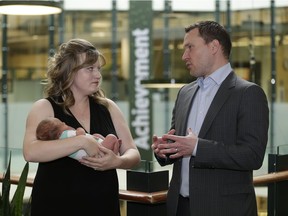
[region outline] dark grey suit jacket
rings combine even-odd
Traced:
[[[262,165],[263,160],[267,143],[269,120],[269,112],[266,95],[260,87],[253,83],[248,82],[238,77],[233,71],[223,82],[213,100],[205,118],[198,136],[199,139],[196,157],[191,156],[189,177],[190,187],[189,191],[190,197],[190,205],[193,216],[257,216],[257,211],[255,195],[253,184],[253,170],[259,169]],[[182,87],[178,94],[173,112],[172,123],[172,128],[176,128],[176,135],[186,135],[188,116],[191,108],[194,95],[198,88],[197,81]],[[177,208],[180,187],[181,169],[181,159],[174,161],[167,161],[157,158],[160,164],[164,165],[174,162],[172,179],[171,180],[167,200],[167,214],[170,216],[175,216]]]

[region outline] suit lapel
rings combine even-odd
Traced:
[[[234,72],[231,72],[223,82],[219,88],[219,89],[214,98],[209,108],[205,118],[202,125],[201,129],[199,133],[199,137],[205,137],[205,135],[210,127],[215,117],[225,102],[231,94],[232,92],[231,90],[235,87],[235,83],[237,78]]]
[[[196,83],[186,90],[186,91],[183,102],[181,108],[180,113],[182,113],[182,114],[178,116],[181,117],[180,122],[185,122],[185,124],[180,124],[180,131],[179,131],[181,135],[186,135],[187,130],[187,126],[188,118],[191,108],[194,97],[196,93],[199,88],[198,84]]]

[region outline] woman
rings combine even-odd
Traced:
[[[118,180],[116,169],[128,169],[140,163],[140,155],[135,145],[127,124],[122,113],[115,103],[104,96],[100,88],[101,78],[100,68],[105,64],[105,59],[93,45],[84,39],[73,39],[61,45],[57,54],[49,60],[47,76],[47,84],[45,91],[47,97],[39,100],[34,103],[27,117],[26,128],[23,150],[24,157],[26,161],[39,163],[33,186],[32,195],[31,215],[51,216],[64,215],[103,215],[116,216],[120,215],[118,192]],[[36,140],[36,129],[39,122],[48,117],[55,117],[75,128],[82,127],[88,134],[99,133],[105,137],[109,134],[115,134],[122,142],[118,156],[112,151],[98,144],[96,140],[90,136],[81,135],[69,138],[49,141]],[[85,150],[89,155],[78,161],[68,157],[72,153],[81,149]]]

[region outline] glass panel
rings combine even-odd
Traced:
[[[231,14],[228,14],[228,1],[221,0],[219,6],[219,22],[230,30],[233,47],[231,59],[236,73],[243,78],[261,85],[267,95],[271,112],[271,119],[270,124],[274,126],[269,132],[269,139],[262,168],[253,172],[254,176],[266,174],[268,170],[268,154],[287,154],[288,133],[286,131],[288,119],[287,111],[288,93],[288,9],[287,4],[283,6],[276,6],[275,10],[276,74],[276,102],[271,104],[272,93],[271,76],[272,67],[271,56],[271,1],[265,0],[251,0],[245,1],[245,7],[237,8],[242,1],[231,1]],[[1,127],[0,135],[0,172],[5,171],[7,163],[7,151],[4,147],[4,130],[8,129],[9,153],[11,150],[11,170],[13,174],[19,174],[25,164],[22,154],[22,143],[25,127],[25,119],[32,102],[42,97],[43,86],[39,82],[45,78],[49,50],[50,24],[50,16],[8,16],[8,80],[9,124]],[[153,56],[152,77],[157,78],[162,78],[164,69],[163,52],[163,39],[166,33],[169,37],[170,67],[169,73],[172,78],[190,79],[190,75],[181,59],[183,51],[182,46],[185,27],[199,20],[216,20],[216,11],[206,10],[185,9],[181,11],[172,9],[167,16],[169,23],[167,33],[164,24],[164,10],[154,10],[153,25]],[[110,10],[91,9],[91,10],[65,11],[65,29],[63,37],[65,41],[76,37],[88,39],[103,53],[107,60],[107,64],[103,71],[103,88],[110,99],[111,89],[112,51],[111,47],[112,39],[112,15]],[[118,86],[119,99],[118,103],[125,114],[125,118],[129,121],[129,93],[127,89],[129,78],[129,11],[120,9],[117,13],[117,60],[119,85]],[[163,89],[156,89],[152,91],[153,103],[153,126],[155,134],[160,135],[167,132],[170,126],[172,109],[177,95],[178,89],[169,90],[168,103]],[[162,167],[155,161],[142,161],[139,166],[133,169],[145,172],[152,172],[162,170],[168,170],[171,178],[172,165]],[[59,16],[56,14],[53,32],[55,48],[59,43],[60,38],[59,31],[60,27]],[[118,169],[120,188],[126,188],[126,171]],[[30,163],[29,175],[34,176],[37,168],[37,163]],[[4,106],[0,104],[0,112],[5,113]],[[4,122],[4,116],[0,114],[0,122]],[[262,3],[266,7],[258,7],[258,3]],[[159,109],[164,111],[159,113]]]
[[[288,144],[286,145],[281,145],[277,146],[277,154],[282,155],[287,155],[288,153]]]

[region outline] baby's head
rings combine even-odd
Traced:
[[[42,140],[52,140],[59,139],[59,138],[61,134],[64,130],[69,130],[73,129],[65,124],[65,123],[54,117],[50,117],[41,121],[38,126],[36,130],[36,135],[37,139]]]

